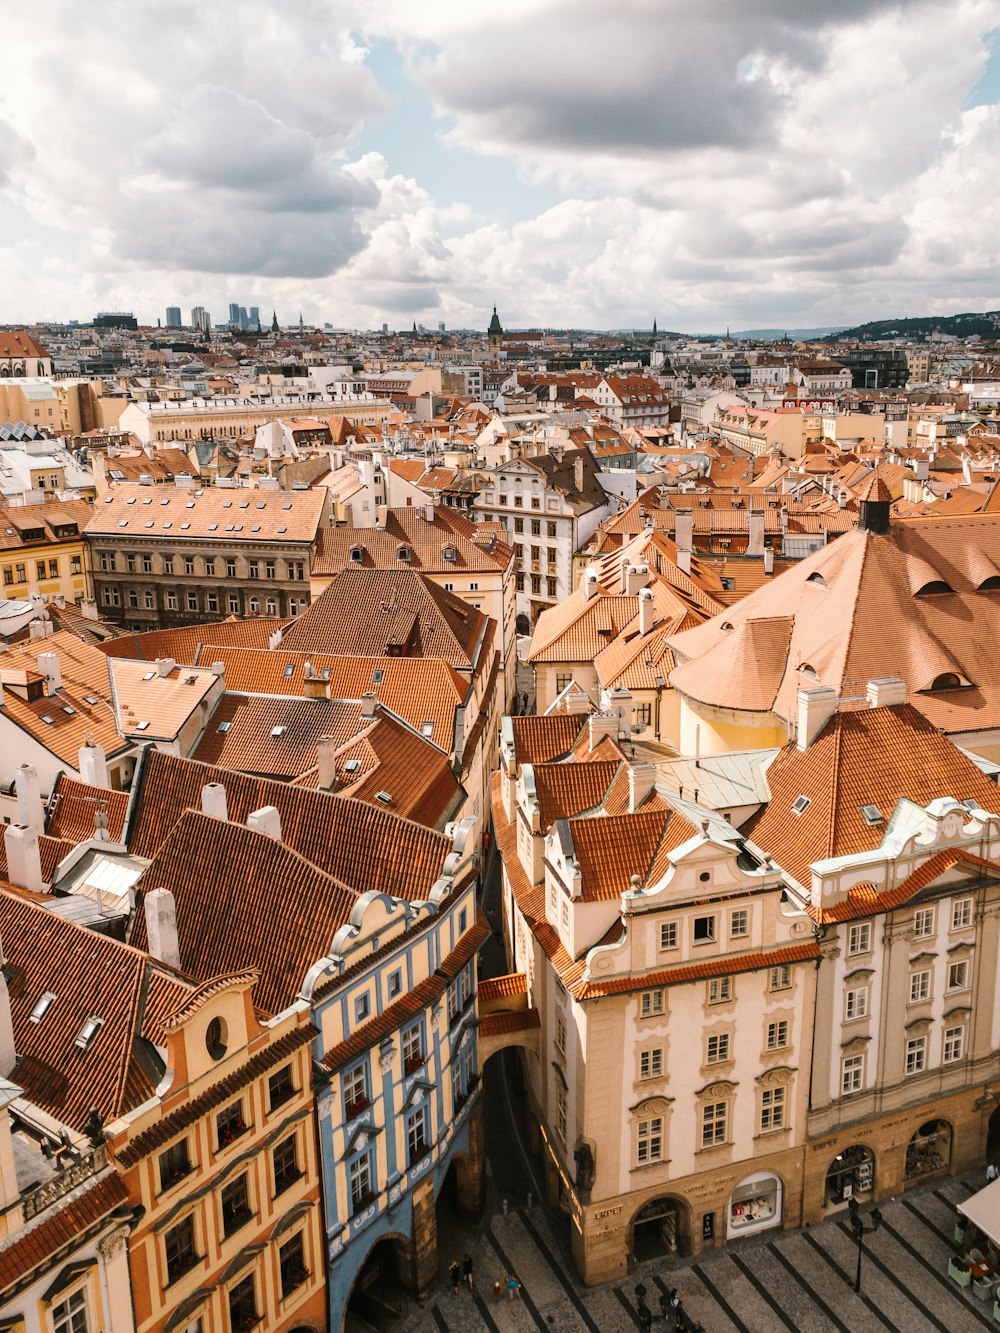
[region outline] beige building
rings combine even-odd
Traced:
[[[268,398],[244,398],[199,400],[130,402],[117,418],[120,429],[132,432],[142,444],[175,440],[188,441],[211,438],[255,436],[257,429],[278,416],[287,416],[307,409],[310,418],[331,425],[344,418],[357,424],[376,424],[398,417],[398,409],[390,402],[381,400],[331,401],[276,396]]]

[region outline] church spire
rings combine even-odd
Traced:
[[[280,332],[280,330],[276,314],[276,310],[273,310],[271,330],[274,334]]]

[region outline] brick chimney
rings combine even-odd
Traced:
[[[903,679],[894,677],[870,679],[867,685],[866,696],[869,708],[876,708],[899,705],[905,703],[906,693],[906,684]]]
[[[592,569],[588,569],[584,577],[583,585],[584,589],[584,598],[585,602],[589,602],[592,598],[598,594],[599,588],[598,573]]]
[[[629,812],[635,812],[652,792],[655,786],[656,770],[654,764],[631,764],[629,768]]]
[[[333,787],[335,780],[335,752],[336,746],[333,737],[324,734],[319,740],[317,750],[317,785],[319,790],[329,790]]]
[[[689,550],[693,548],[693,531],[694,527],[693,510],[689,509],[677,509],[675,513],[675,529],[674,540],[678,547]]]
[[[750,509],[749,514],[749,537],[746,555],[761,555],[764,550],[765,520],[765,512],[761,509]]]
[[[652,630],[654,621],[654,605],[652,592],[648,587],[640,590],[638,595],[639,615],[639,630],[640,636],[644,636]]]
[[[78,763],[81,779],[88,784],[106,789],[110,788],[110,783],[105,751],[101,745],[92,737],[86,740],[84,745],[78,750]]]
[[[38,833],[44,832],[45,822],[45,814],[41,794],[38,772],[32,765],[22,764],[16,772],[16,788],[18,819],[19,823],[30,827]]]

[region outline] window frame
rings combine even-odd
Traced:
[[[658,988],[640,992],[639,1015],[640,1019],[654,1018],[663,1016],[665,1012],[665,993],[664,988]]]
[[[274,1198],[278,1197],[302,1178],[303,1172],[299,1165],[297,1134],[293,1132],[276,1143],[271,1151],[271,1164]],[[279,1164],[279,1154],[281,1154],[281,1159]]]
[[[766,1035],[766,1049],[770,1051],[783,1050],[789,1046],[790,1025],[788,1019],[776,1019],[768,1023]]]
[[[871,942],[872,934],[870,921],[854,922],[848,927],[848,934],[846,954],[850,957],[871,953]]]
[[[927,1049],[928,1043],[926,1033],[906,1040],[904,1051],[904,1074],[909,1077],[925,1072],[927,1067]]]
[[[769,1088],[762,1088],[761,1095],[759,1133],[763,1134],[785,1129],[786,1094],[787,1090],[783,1083]]]
[[[731,976],[725,976],[709,978],[707,992],[708,996],[707,1003],[711,1005],[728,1003],[733,999],[734,991]]]
[[[679,948],[679,930],[677,921],[659,923],[659,951],[664,952]]]
[[[640,1060],[639,1077],[640,1081],[661,1078],[663,1074],[663,1047],[653,1047],[642,1050],[639,1054]]]
[[[730,1034],[728,1033],[711,1034],[706,1037],[705,1058],[705,1063],[710,1065],[729,1063],[731,1056],[731,1041]]]
[[[703,1150],[725,1145],[728,1141],[729,1111],[729,1099],[720,1099],[702,1103],[701,1126],[701,1146]]]
[[[959,899],[952,900],[952,916],[951,931],[957,931],[971,928],[973,924],[973,899],[970,895]]]
[[[196,1214],[191,1212],[177,1222],[170,1230],[166,1231],[163,1238],[164,1252],[164,1259],[167,1275],[167,1286],[172,1285],[190,1271],[204,1256],[198,1254],[195,1226]],[[174,1262],[170,1261],[172,1248],[175,1252]]]
[[[664,1155],[664,1118],[661,1114],[637,1120],[636,1141],[636,1166],[643,1166],[661,1162]]]

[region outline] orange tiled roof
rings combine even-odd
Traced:
[[[479,1039],[522,1031],[528,1031],[540,1028],[540,1015],[537,1009],[531,1008],[515,1012],[494,1013],[482,1016],[479,1021],[478,1035]]]
[[[74,844],[95,837],[95,816],[102,807],[108,821],[107,827],[110,838],[117,842],[121,839],[128,802],[128,794],[89,785],[72,777],[64,771],[60,771],[54,780],[47,830],[50,836]]]
[[[484,1002],[504,998],[510,998],[527,993],[527,979],[525,973],[514,973],[495,978],[480,980],[478,989],[480,1002]]]
[[[536,797],[538,804],[542,831],[546,832],[556,820],[577,816],[601,806],[608,794],[610,786],[622,766],[618,759],[586,763],[547,763],[535,765],[533,769]]]
[[[903,882],[892,889],[880,891],[872,883],[858,885],[848,891],[846,900],[832,907],[812,906],[808,909],[812,917],[820,923],[834,923],[848,921],[890,911],[913,898],[942,874],[957,865],[967,864],[978,869],[1000,874],[1000,863],[983,858],[964,849],[944,849],[932,856]]]
[[[91,1234],[97,1225],[129,1200],[127,1188],[118,1173],[112,1169],[106,1169],[65,1197],[60,1205],[44,1212],[39,1220],[0,1244],[0,1294],[13,1288],[17,1283],[58,1253],[79,1244],[82,1236]]]
[[[775,966],[813,961],[820,956],[819,944],[813,939],[803,943],[722,956],[696,964],[682,965],[641,974],[630,974],[594,981],[583,981],[575,990],[576,998],[584,1000],[648,989],[653,986],[666,986],[686,983],[721,975],[737,975],[744,972],[765,970]]]
[[[456,815],[463,802],[464,794],[449,764],[447,755],[423,737],[384,713],[380,713],[374,725],[354,740],[343,746],[337,754],[336,769],[340,796],[377,804],[399,815],[431,828],[443,829]],[[349,760],[355,760],[360,766],[354,773],[345,768]]]
[[[266,649],[271,637],[292,622],[286,619],[254,617],[240,620],[227,620],[124,636],[99,644],[98,648],[104,655],[114,657],[129,657],[149,661],[169,657],[182,665],[196,665],[200,659],[198,651],[202,644],[224,645],[233,647]]]
[[[569,821],[575,857],[580,870],[584,902],[614,901],[629,889],[634,875],[645,883],[662,847],[675,848],[692,836],[694,831],[689,822],[672,810],[652,809],[629,814],[589,818],[576,818]]]
[[[360,702],[322,699],[263,698],[226,692],[220,701],[191,757],[205,763],[217,764],[225,768],[290,781],[316,766],[319,740],[329,735],[338,747],[355,738],[373,724],[369,719],[362,721]]]
[[[95,503],[94,514],[86,527],[87,535],[122,536],[185,542],[191,540],[218,542],[221,548],[227,543],[259,540],[274,543],[314,543],[327,501],[325,490],[283,491],[179,487],[167,484],[151,487],[122,483]]]
[[[515,756],[518,763],[538,764],[562,757],[569,753],[582,730],[586,728],[586,719],[578,715],[561,713],[548,715],[521,715],[512,717],[510,721],[512,730]]]

